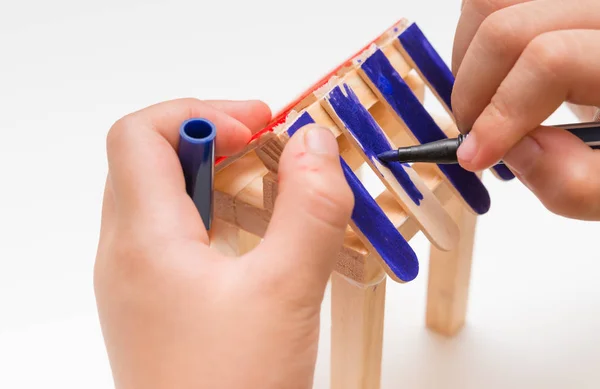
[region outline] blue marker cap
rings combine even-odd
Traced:
[[[180,139],[178,153],[185,179],[187,192],[190,196],[199,212],[207,230],[210,230],[213,213],[213,185],[214,177],[215,145],[216,129],[213,123],[205,119],[199,118],[186,120],[180,127]]]

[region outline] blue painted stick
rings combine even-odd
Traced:
[[[351,218],[351,225],[354,231],[360,236],[362,235],[379,255],[383,261],[383,265],[388,275],[398,282],[408,282],[414,280],[419,272],[419,263],[416,254],[408,243],[388,218],[384,212],[341,156],[340,161],[346,179],[354,195],[355,203]],[[287,130],[289,137],[293,136],[300,128],[315,122],[308,112],[304,112]]]
[[[215,146],[214,142],[216,135],[216,128],[210,121],[200,118],[186,120],[180,127],[180,139],[178,153],[185,179],[187,192],[190,196],[199,212],[207,231],[210,230],[213,214],[213,199],[214,163],[215,159],[214,152]]]
[[[403,122],[419,143],[423,144],[447,138],[445,134],[438,126],[402,78],[393,67],[383,52],[377,48],[361,65],[359,73],[376,94],[380,96],[380,100],[385,101],[398,118]],[[491,201],[487,190],[476,174],[463,169],[460,165],[438,165],[440,170],[476,214],[483,214],[489,211]]]
[[[445,107],[449,114],[453,116],[451,97],[455,80],[451,70],[445,62],[437,52],[416,23],[414,23],[401,32],[398,37],[398,48],[405,53],[405,57],[420,74],[423,79],[428,82],[433,92],[439,99]],[[514,174],[504,165],[499,164],[492,167],[500,179],[507,181],[515,178]]]

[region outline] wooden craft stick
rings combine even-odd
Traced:
[[[263,205],[266,210],[273,212],[278,192],[278,179],[276,174],[272,172],[268,172],[263,178]]]
[[[282,139],[290,139],[286,132],[278,136],[265,137],[265,143],[261,145],[254,152],[247,155],[241,163],[244,168],[236,168],[226,169],[217,174],[216,186],[218,190],[215,197],[218,199],[215,214],[238,227],[246,226],[259,236],[266,228],[274,203],[274,199],[269,200],[271,205],[266,205],[268,193],[276,194],[275,185],[279,159],[285,143]],[[363,244],[364,237],[358,237],[351,229],[345,240],[344,245],[338,256],[336,271],[350,278],[360,282],[364,279],[363,269],[369,249]],[[409,217],[404,210],[387,190],[377,196],[376,201],[395,227],[408,242],[419,230],[419,227],[413,218]],[[415,164],[414,168],[441,203],[445,203],[452,195],[452,191],[449,187],[427,163],[422,166]],[[262,207],[259,187],[261,179],[263,187]],[[257,163],[258,155],[263,155],[262,164]],[[232,181],[237,181],[237,177],[243,182],[239,184]],[[324,113],[325,117],[329,118],[325,111],[319,108]],[[274,148],[269,151],[270,144]],[[266,170],[265,165],[271,167]],[[272,189],[267,189],[270,184]],[[330,124],[334,122],[328,119]]]
[[[277,197],[279,160],[291,136],[306,124],[315,123],[329,128],[337,139],[342,170],[355,197],[355,206],[332,277],[331,387],[335,389],[380,389],[383,340],[386,274],[396,282],[406,282],[415,278],[419,270],[418,260],[408,241],[420,230],[432,242],[427,302],[427,327],[446,335],[455,334],[465,322],[476,215],[487,212],[490,204],[489,196],[479,177],[457,166],[382,164],[374,155],[401,146],[428,142],[457,134],[450,98],[453,77],[417,26],[402,19],[360,52],[330,73],[275,116],[272,122],[255,136],[243,151],[217,165],[215,177],[215,221],[212,233],[219,236],[214,242],[227,255],[239,255],[247,252],[260,243],[270,221]],[[434,119],[422,104],[428,87],[446,110],[448,117]],[[373,189],[370,194],[357,175],[367,164],[369,176],[373,172],[386,189],[380,193]]]
[[[430,253],[429,274],[427,297],[426,325],[432,330],[447,336],[451,336],[457,333],[464,325],[467,311],[470,278],[475,231],[477,216],[467,210],[455,196],[449,201],[447,208],[459,225],[461,232],[461,239],[456,249],[444,252],[432,247]]]
[[[350,223],[352,229],[367,248],[386,270],[389,276],[398,282],[406,282],[414,279],[418,273],[418,261],[416,255],[408,243],[389,220],[385,214],[368,192],[344,160],[340,160],[345,177],[354,195],[355,203]],[[288,137],[292,136],[301,128],[309,124],[315,123],[313,118],[305,111],[288,128],[286,132]]]
[[[423,34],[417,25],[413,23],[399,33],[397,38],[394,42],[394,46],[397,50],[410,65],[419,75],[442,104],[447,113],[454,119],[451,101],[452,89],[454,82],[454,77],[451,71]]]
[[[227,167],[215,175],[215,217],[223,220],[259,237],[263,236],[271,217],[271,212],[264,208],[263,187],[262,183],[264,175],[269,172],[253,150],[231,165]]]
[[[258,144],[257,140],[264,135],[274,131],[274,129],[285,121],[292,111],[300,111],[312,104],[317,100],[316,96],[314,92],[327,83],[333,77],[347,77],[349,72],[355,71],[355,65],[352,60],[361,54],[362,52],[374,44],[390,51],[398,32],[404,30],[409,24],[408,19],[402,18],[387,29],[375,39],[361,49],[354,55],[349,58],[318,81],[301,94],[291,103],[274,115],[272,121],[264,128],[256,133],[251,141],[243,151],[235,155],[226,158],[221,157],[216,160],[215,172],[218,172],[241,158],[249,152],[255,150]],[[411,68],[401,55],[391,55],[392,64],[399,74],[403,75],[407,75]]]
[[[452,107],[452,93],[455,80],[451,70],[435,50],[427,38],[416,24],[412,23],[399,33],[398,38],[395,40],[394,45],[404,58],[426,83],[450,116],[454,122],[455,120]],[[506,181],[511,180],[515,178],[514,174],[504,165],[500,164],[494,166],[490,169],[497,178]]]
[[[331,389],[379,389],[380,385],[383,339],[386,283],[385,273],[375,263],[371,258],[367,258],[367,275],[364,283],[358,283],[339,274],[332,274],[331,345]]]
[[[257,196],[249,191],[238,191],[237,193],[216,191],[215,196],[218,206],[215,210],[215,218],[225,220],[235,226],[243,229],[251,223],[261,226],[254,233],[261,238],[266,230],[265,222],[272,213],[265,206],[255,207],[250,205],[257,202]],[[344,240],[344,245],[338,254],[335,271],[358,282],[364,282],[365,278],[364,269],[369,252],[355,232],[349,229]],[[419,231],[419,227],[413,218],[409,217],[389,192],[385,191],[376,198],[377,202],[384,211],[394,226],[408,242]],[[431,171],[429,164],[425,164],[420,174],[429,188],[442,203],[446,203],[453,193],[449,187],[439,176],[435,171]],[[236,213],[236,209],[241,204],[245,210],[242,214],[253,215],[257,220],[249,220],[241,217]],[[255,172],[260,179],[260,172],[267,170],[262,166],[257,166]],[[233,189],[236,185],[229,185],[226,189]],[[248,208],[252,208],[252,212],[248,212]],[[239,221],[243,221],[243,225],[240,225]],[[264,181],[265,173],[262,177]]]
[[[391,65],[381,50],[375,50],[365,53],[365,58],[361,63],[359,73],[363,79],[371,88],[399,122],[403,123],[410,131],[415,141],[422,144],[446,138],[444,134],[404,81]],[[487,190],[476,174],[465,170],[457,164],[451,165],[435,165],[439,172],[455,190],[455,194],[476,214],[486,213],[489,209],[491,201]]]
[[[423,104],[425,100],[425,94],[426,88],[425,83],[415,70],[413,69],[404,79],[409,87],[413,92],[421,104]]]
[[[343,84],[344,91],[340,85],[333,88],[321,102],[326,110],[346,135],[349,140],[362,155],[364,160],[378,176],[390,192],[394,195],[405,210],[419,225],[423,232],[434,245],[443,250],[451,249],[455,245],[459,235],[458,228],[446,212],[443,207],[418,176],[410,167],[398,164],[387,166],[380,164],[375,156],[378,152],[390,150],[395,146],[389,143],[380,127],[369,113],[361,104],[353,90],[347,84]]]

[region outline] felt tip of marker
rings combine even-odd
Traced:
[[[212,122],[202,118],[192,118],[182,123],[180,127],[180,139],[178,153],[186,183],[186,191],[193,201],[201,217],[207,231],[209,231],[211,227],[213,215],[213,189],[214,181],[215,149],[216,127]]]
[[[457,164],[458,162],[456,153],[460,145],[466,136],[460,134],[458,138],[450,139],[443,139],[429,143],[399,148],[398,149],[385,152],[378,155],[379,159],[385,162],[416,163],[421,162],[430,162],[440,164]]]
[[[392,162],[397,161],[398,157],[398,150],[391,150],[378,154],[377,157],[378,159],[383,162]]]

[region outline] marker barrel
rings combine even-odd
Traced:
[[[213,213],[213,196],[215,152],[215,145],[216,129],[213,123],[205,119],[199,118],[186,120],[180,127],[180,139],[178,153],[185,179],[187,193],[192,199],[202,219],[207,230],[210,230]]]

